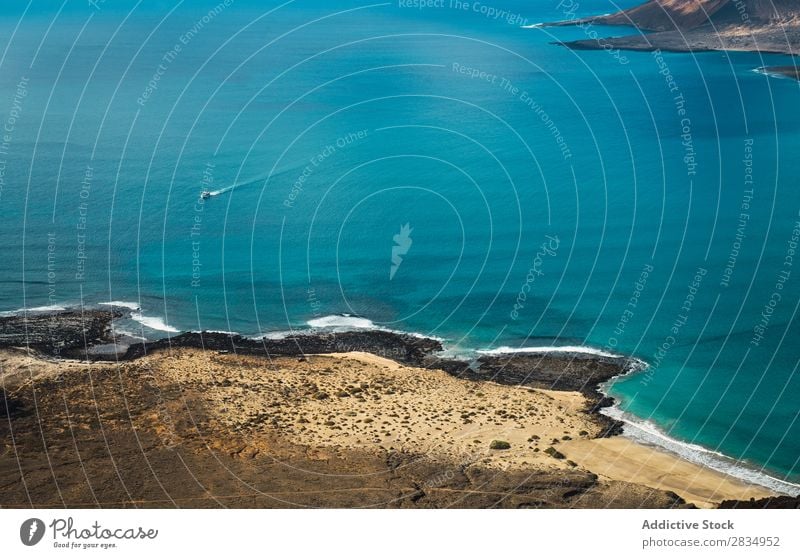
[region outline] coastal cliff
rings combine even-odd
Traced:
[[[549,25],[553,26],[574,25],[589,23],[604,25],[635,26],[642,30],[653,31],[688,30],[709,22],[709,19],[727,4],[730,0],[651,0],[638,6],[611,14],[601,16],[584,18],[572,21],[557,22]]]
[[[575,49],[612,49],[650,51],[657,50],[683,52],[722,50],[745,51],[797,55],[800,51],[800,4],[791,0],[651,0],[641,5],[609,15],[584,18],[573,18],[548,24],[550,26],[589,25],[633,26],[641,32],[623,36],[571,41],[560,44]],[[791,76],[792,72],[780,71]]]

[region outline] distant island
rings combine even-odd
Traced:
[[[585,18],[576,18],[545,24],[549,26],[593,25],[634,26],[641,32],[619,37],[593,38],[560,43],[572,49],[611,49],[649,51],[659,50],[677,52],[719,51],[724,50],[796,55],[800,52],[800,3],[793,0],[650,0],[639,6],[611,14]],[[764,72],[798,78],[796,65],[761,68]]]

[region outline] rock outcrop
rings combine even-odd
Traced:
[[[720,50],[752,51],[769,53],[800,54],[800,4],[790,0],[650,0],[642,5],[609,15],[554,22],[551,26],[578,25],[607,25],[630,26],[637,28],[640,32],[626,36],[579,40],[562,43],[570,48],[581,49],[660,50],[682,52]]]

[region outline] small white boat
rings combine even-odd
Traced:
[[[205,190],[201,192],[200,197],[203,199],[207,199],[211,197],[211,192]]]

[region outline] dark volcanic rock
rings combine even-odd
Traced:
[[[125,359],[132,359],[154,350],[176,347],[187,347],[223,351],[230,351],[242,354],[273,356],[301,356],[309,354],[320,354],[358,351],[370,353],[407,364],[420,365],[433,353],[442,350],[442,344],[438,340],[409,335],[377,330],[331,333],[313,333],[293,335],[278,339],[252,339],[237,335],[214,333],[187,333],[174,337],[144,344],[137,344],[130,347],[125,355]]]
[[[600,384],[630,369],[631,361],[625,358],[614,358],[583,354],[529,354],[485,355],[473,362],[469,362],[436,356],[444,348],[438,340],[400,333],[378,330],[339,332],[302,333],[276,339],[265,338],[255,339],[235,334],[190,332],[150,342],[118,343],[111,333],[111,321],[124,315],[120,312],[75,310],[26,317],[16,316],[0,319],[0,346],[28,346],[48,356],[105,361],[133,360],[151,352],[176,348],[191,348],[269,357],[338,353],[358,351],[370,353],[408,365],[442,370],[458,378],[476,381],[488,381],[515,386],[521,385],[554,390],[582,392],[590,400],[586,410],[603,426],[602,437],[621,433],[622,424],[599,413],[600,409],[613,404],[613,400],[603,395],[598,388]]]
[[[594,397],[598,386],[613,377],[625,373],[630,365],[629,359],[603,357],[576,353],[561,355],[529,354],[515,354],[491,356],[483,356],[478,359],[480,366],[479,378],[507,385],[525,385],[533,387],[565,391],[579,391]]]
[[[782,76],[795,79],[800,80],[800,67],[796,66],[774,66],[770,67],[763,67],[759,69],[759,72],[769,75]]]
[[[455,377],[463,379],[469,379],[473,380],[480,378],[472,363],[466,361],[449,358],[443,358],[435,356],[427,356],[420,364],[420,366],[431,369],[437,369],[442,370]]]
[[[597,389],[600,384],[617,375],[623,374],[630,368],[631,360],[622,357],[614,358],[580,354],[548,355],[515,354],[480,357],[475,363],[435,356],[443,347],[438,340],[405,334],[378,330],[329,333],[303,333],[276,339],[263,338],[257,339],[222,333],[186,333],[173,337],[131,346],[123,357],[127,360],[134,359],[152,351],[184,347],[267,356],[298,356],[359,351],[369,353],[410,365],[440,369],[463,379],[495,382],[506,385],[520,385],[565,391],[580,391],[592,398],[599,407],[611,405],[612,401],[598,395]]]
[[[560,391],[579,391],[587,397],[588,402],[585,412],[590,414],[603,429],[597,437],[607,437],[622,434],[623,423],[600,413],[602,408],[613,405],[613,399],[604,395],[599,389],[599,385],[614,377],[628,372],[634,364],[631,360],[623,357],[615,358],[576,353],[572,354],[515,354],[480,357],[478,361],[480,367],[477,373],[464,373],[464,378],[488,380],[507,385],[520,385]]]
[[[17,315],[0,318],[0,347],[28,347],[50,356],[61,356],[73,358],[81,358],[81,354],[87,346],[112,342],[111,329],[112,320],[122,316],[120,312],[93,310],[84,311],[71,310],[55,313],[35,313],[26,315]]]
[[[775,497],[770,497],[757,500],[753,499],[748,501],[726,500],[720,503],[719,508],[722,509],[800,509],[800,496],[777,496]]]
[[[693,52],[716,50],[735,50],[771,53],[800,54],[800,7],[795,0],[742,0],[734,2],[730,0],[651,0],[638,6],[612,14],[579,19],[575,18],[549,24],[553,26],[578,25],[584,27],[586,39],[560,43],[573,49],[590,50],[614,50]],[[618,25],[636,27],[640,32],[620,37],[598,37],[592,25]],[[644,33],[640,31],[656,31],[652,33]]]

